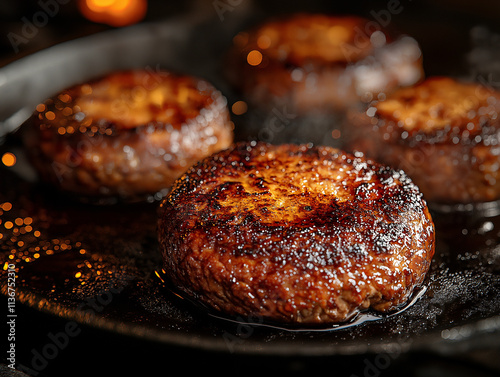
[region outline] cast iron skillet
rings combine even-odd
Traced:
[[[163,280],[156,236],[156,203],[93,206],[65,196],[38,182],[24,156],[18,127],[30,114],[36,104],[63,88],[114,69],[133,68],[165,68],[184,71],[210,80],[231,98],[231,94],[220,78],[217,58],[241,23],[202,21],[180,19],[158,24],[146,24],[96,35],[53,47],[18,61],[0,70],[1,155],[9,151],[17,156],[17,163],[9,168],[2,166],[0,184],[0,251],[4,262],[0,284],[2,294],[8,295],[7,278],[10,263],[16,267],[16,302],[71,320],[119,333],[167,343],[221,351],[256,354],[311,355],[357,354],[368,352],[399,352],[422,349],[449,352],[470,348],[500,345],[500,295],[500,217],[497,212],[463,210],[459,214],[432,211],[437,231],[437,250],[425,286],[411,305],[395,315],[381,316],[370,313],[360,317],[358,323],[339,328],[289,329],[264,324],[259,318],[222,318],[175,295]]]

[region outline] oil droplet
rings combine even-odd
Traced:
[[[479,227],[478,232],[480,234],[484,234],[493,230],[494,228],[494,224],[490,221],[486,221]]]

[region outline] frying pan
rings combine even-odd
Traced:
[[[234,35],[249,19],[235,15],[227,22],[202,18],[179,18],[110,31],[55,46],[17,61],[0,70],[0,134],[3,138],[0,153],[13,152],[17,158],[16,166],[1,169],[0,204],[11,203],[0,217],[3,224],[9,221],[15,225],[10,229],[2,228],[3,237],[0,241],[1,258],[19,269],[16,281],[16,299],[18,303],[75,323],[156,342],[231,353],[273,355],[357,355],[369,352],[397,353],[420,350],[450,353],[471,349],[500,346],[500,216],[470,209],[459,213],[433,212],[437,233],[436,254],[423,291],[414,303],[395,315],[381,316],[371,313],[358,324],[341,328],[289,329],[264,325],[258,318],[221,318],[175,295],[162,280],[161,263],[156,237],[156,203],[126,204],[111,206],[88,206],[56,192],[40,183],[26,161],[18,136],[20,124],[28,117],[36,104],[62,89],[112,70],[130,68],[171,69],[197,75],[211,81],[231,99],[235,96],[226,85],[221,75],[219,57]],[[1,292],[8,296],[6,265],[2,271]]]

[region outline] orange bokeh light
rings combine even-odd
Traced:
[[[101,12],[104,8],[112,6],[114,2],[114,0],[95,0],[91,1],[86,1],[87,4],[90,9],[95,12]]]
[[[253,50],[249,52],[247,56],[247,60],[248,64],[253,65],[251,66],[256,66],[262,63],[263,57],[261,52],[257,50]]]
[[[247,112],[248,107],[247,106],[246,102],[242,101],[236,101],[232,106],[232,112],[236,115],[241,115]]]
[[[8,167],[14,166],[16,162],[16,157],[13,153],[7,152],[4,154],[3,155],[1,160],[4,165]]]
[[[272,42],[271,38],[267,35],[266,36],[265,34],[258,37],[257,42],[258,47],[262,49],[266,49],[270,47],[272,43]]]
[[[78,5],[81,13],[88,19],[94,22],[107,24],[116,27],[120,27],[134,24],[142,20],[146,14],[147,8],[147,0],[79,0]]]

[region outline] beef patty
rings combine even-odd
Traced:
[[[159,239],[166,274],[179,292],[228,315],[259,316],[264,320],[293,324],[300,323],[315,324],[345,321],[361,310],[369,308],[382,312],[394,310],[407,301],[416,287],[422,284],[434,253],[434,225],[420,191],[404,173],[331,147],[313,147],[305,145],[272,145],[254,142],[243,142],[200,161],[179,178],[159,208]]]
[[[500,122],[498,118],[500,111],[500,92],[479,83],[469,82],[447,77],[430,77],[420,84],[397,90],[380,101],[374,101],[365,108],[350,109],[344,135],[346,142],[343,148],[349,151],[361,151],[368,157],[405,171],[419,187],[428,203],[449,205],[488,202],[500,199]]]
[[[252,107],[268,110],[278,107],[286,106],[301,115],[320,110],[344,111],[348,107],[358,102],[377,98],[378,93],[387,93],[399,87],[415,84],[423,78],[422,54],[417,42],[413,38],[389,31],[370,20],[350,15],[342,16],[298,13],[268,20],[250,29],[242,31],[235,36],[232,45],[227,54],[226,77],[232,85]]]
[[[71,194],[101,202],[112,202],[118,200],[132,201],[163,197],[175,180],[195,162],[219,150],[229,147],[233,140],[233,127],[224,96],[209,83],[203,79],[171,72],[139,69],[127,71],[117,71],[63,90],[37,106],[35,112],[25,126],[24,141],[29,157],[43,180]]]

